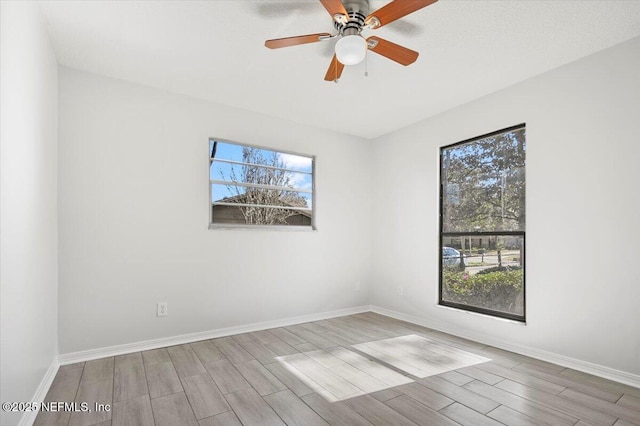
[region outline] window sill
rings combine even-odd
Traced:
[[[316,228],[309,226],[295,226],[287,225],[283,226],[273,225],[250,225],[218,224],[209,224],[208,229],[216,231],[220,230],[225,231],[266,231],[289,232],[317,232]]]
[[[475,316],[480,316],[482,317],[518,325],[526,326],[527,325],[526,321],[524,322],[511,319],[499,317],[492,315],[467,310],[454,307],[446,306],[436,303],[435,306],[441,309],[450,310]]]

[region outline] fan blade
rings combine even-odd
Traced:
[[[348,13],[343,4],[341,0],[319,0],[332,17],[338,14],[345,15],[348,19]]]
[[[380,24],[372,28],[377,29],[409,14],[436,2],[438,0],[394,0],[371,14],[365,19],[365,23],[368,25],[374,17]]]
[[[298,45],[317,42],[320,41],[320,37],[328,37],[332,36],[328,33],[317,33],[319,34],[314,34],[298,36],[276,39],[268,40],[265,42],[265,46],[272,49],[280,48]]]
[[[404,47],[380,38],[375,36],[367,38],[368,45],[375,44],[374,46],[370,46],[369,50],[386,57],[405,66],[412,64],[418,57],[419,53]]]
[[[339,79],[344,68],[344,65],[338,61],[336,55],[334,55],[328,70],[326,74],[324,79],[327,81],[335,81]]]

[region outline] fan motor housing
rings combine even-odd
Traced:
[[[349,19],[345,24],[334,20],[334,25],[341,35],[352,35],[360,33],[365,24],[365,20],[369,13],[369,0],[344,0],[343,4],[349,15]]]

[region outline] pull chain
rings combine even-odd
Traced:
[[[367,77],[368,75],[368,54],[365,54],[365,71],[364,76]]]

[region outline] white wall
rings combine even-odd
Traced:
[[[371,151],[369,142],[351,137],[82,72],[61,68],[59,83],[59,164],[60,354],[85,350],[365,305],[369,303],[371,248],[370,168]],[[317,156],[317,232],[208,230],[208,137],[215,137]],[[157,318],[155,314],[157,301],[168,301],[168,317]]]
[[[52,48],[43,27],[36,5],[32,2],[2,2],[0,7],[1,27],[0,127],[1,139],[0,231],[1,293],[1,401],[31,401],[48,368],[57,358],[57,147],[57,64]],[[3,411],[0,422],[4,425],[17,424],[22,413],[7,413]]]
[[[374,259],[372,304],[420,318],[444,328],[565,356],[636,374],[640,374],[640,215],[640,181],[638,123],[640,114],[640,39],[634,39],[376,140],[374,150]],[[527,123],[527,326],[436,306],[438,281],[438,161],[439,147],[523,122]],[[404,288],[404,297],[398,294],[398,285]]]

